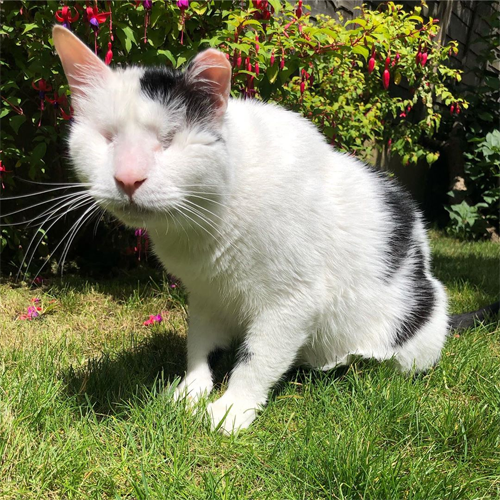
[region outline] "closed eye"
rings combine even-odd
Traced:
[[[100,133],[102,136],[106,141],[109,144],[113,142],[115,135],[113,132],[109,131],[100,131]]]

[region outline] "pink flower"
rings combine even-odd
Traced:
[[[295,13],[296,13],[297,18],[301,18],[303,12],[302,10],[302,6],[303,0],[298,0],[298,5]]]
[[[163,317],[162,319],[161,313],[157,315],[150,315],[149,319],[143,322],[143,325],[146,326],[150,326],[154,324],[154,323],[158,323],[162,322]]]
[[[429,53],[425,52],[421,54],[421,65],[424,66],[425,66],[426,63],[428,58],[428,54]]]
[[[177,6],[182,10],[186,10],[189,6],[189,0],[177,0]]]
[[[69,6],[63,6],[60,10],[56,11],[55,16],[57,21],[63,23],[63,26],[70,30],[70,24],[76,21],[79,17],[79,13],[75,10],[75,15],[71,17],[71,11]]]
[[[273,49],[270,59],[270,65],[273,66],[275,61],[275,58],[274,51]]]
[[[112,43],[110,42],[108,42],[108,50],[105,57],[105,64],[108,65],[110,64],[113,56],[112,47]]]
[[[259,75],[259,71],[260,71],[259,67],[259,63],[257,61],[255,64],[255,71],[256,75]]]
[[[373,56],[369,59],[368,66],[368,72],[371,73],[372,73],[375,67],[376,62],[374,57]]]
[[[382,77],[384,89],[387,90],[389,86],[390,80],[390,74],[388,69],[385,69],[383,73],[383,77]]]

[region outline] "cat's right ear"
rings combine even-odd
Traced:
[[[186,72],[190,80],[195,87],[203,90],[211,96],[215,116],[221,120],[226,110],[230,94],[231,82],[231,66],[225,55],[220,51],[213,49],[207,49],[197,55],[187,68]]]
[[[57,52],[59,56],[73,96],[77,97],[86,95],[91,92],[92,88],[96,81],[107,79],[111,74],[111,69],[107,66],[82,42],[67,28],[60,26],[54,26],[52,33],[54,44]]]

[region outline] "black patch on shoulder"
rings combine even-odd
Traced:
[[[418,210],[415,203],[407,192],[393,180],[384,176],[383,181],[384,199],[388,210],[391,223],[391,231],[388,237],[385,263],[387,267],[385,274],[386,279],[392,277],[399,269],[407,256],[412,245],[413,233]]]
[[[394,345],[401,346],[415,335],[426,323],[429,319],[434,309],[436,300],[433,285],[426,275],[425,270],[424,256],[419,248],[411,259],[414,264],[411,280],[412,286],[412,292],[415,298],[413,309],[401,323],[400,327],[397,329],[395,338]]]
[[[145,95],[154,100],[159,102],[165,106],[174,105],[179,107],[185,110],[186,119],[188,123],[198,123],[203,121],[210,117],[212,113],[214,103],[212,94],[201,86],[196,86],[190,82],[185,72],[165,67],[153,67],[146,68],[140,80],[141,88]]]

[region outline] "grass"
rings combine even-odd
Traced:
[[[274,391],[269,404],[249,431],[228,438],[208,431],[202,412],[193,414],[171,401],[167,382],[184,373],[186,307],[181,292],[164,285],[162,276],[140,277],[136,275],[105,282],[85,282],[76,278],[54,281],[37,290],[5,283],[0,286],[0,499],[242,499],[487,499],[500,497],[500,331],[498,323],[484,324],[448,339],[440,364],[426,374],[414,377],[399,374],[388,364],[361,360],[348,367],[324,374],[304,369],[292,371]],[[449,288],[452,312],[472,310],[499,298],[500,247],[490,243],[463,243],[433,234],[435,272]],[[15,320],[37,296],[54,310],[35,322]],[[216,372],[220,387],[231,364],[231,352],[218,361]],[[141,322],[160,311],[168,311],[162,324],[144,328]]]

